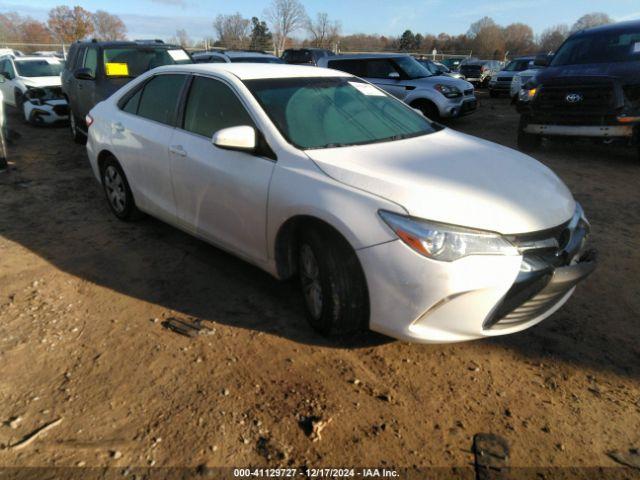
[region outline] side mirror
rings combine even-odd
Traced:
[[[537,55],[534,61],[534,65],[536,66],[543,67],[547,67],[550,63],[551,59],[551,55]]]
[[[257,144],[257,132],[252,126],[237,126],[228,128],[222,129],[214,133],[212,140],[213,145],[218,147],[224,149],[248,152],[252,152],[256,150]]]
[[[79,68],[74,71],[74,77],[79,80],[94,80],[95,78],[90,68]]]
[[[391,72],[388,74],[388,78],[393,79],[400,79],[400,74],[397,72]]]

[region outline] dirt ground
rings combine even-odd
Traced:
[[[629,150],[582,144],[549,143],[535,156],[558,173],[582,203],[593,226],[592,242],[599,251],[599,268],[556,315],[526,332],[501,338],[451,345],[411,345],[372,334],[338,342],[320,337],[307,325],[295,282],[281,283],[239,260],[150,217],[129,225],[113,218],[89,169],[84,148],[72,143],[66,128],[36,128],[23,124],[13,112],[8,122],[21,136],[10,149],[11,172],[0,173],[0,466],[250,466],[467,467],[474,459],[470,449],[476,432],[496,433],[509,441],[512,467],[615,467],[607,452],[640,447],[640,197],[640,163]],[[452,128],[515,147],[517,116],[506,98],[491,99],[482,93],[479,112],[451,123]],[[169,318],[201,323],[203,331],[191,339],[162,326]],[[11,448],[32,431],[61,417],[61,421],[24,448]],[[313,419],[328,422],[316,440],[307,433]]]

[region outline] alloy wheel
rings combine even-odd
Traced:
[[[104,184],[108,200],[113,209],[119,214],[124,212],[126,207],[126,194],[125,185],[122,176],[114,166],[110,165],[105,169],[104,178]]]
[[[322,316],[323,300],[322,289],[320,281],[320,272],[317,260],[310,246],[304,243],[300,249],[300,277],[303,291],[303,295],[309,311],[314,319],[318,319]]]

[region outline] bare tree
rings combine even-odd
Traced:
[[[534,50],[534,35],[531,27],[522,23],[514,23],[507,26],[504,30],[505,49],[511,54],[518,54],[529,53]]]
[[[307,23],[307,15],[304,7],[299,0],[272,0],[272,2],[265,12],[265,16],[270,23],[274,36],[274,45],[276,50],[276,54],[280,54],[285,48],[287,37],[297,30],[304,28]]]
[[[117,16],[101,10],[97,10],[93,16],[93,21],[96,35],[99,40],[124,40],[126,37],[126,27],[122,20]]]
[[[169,43],[179,45],[184,48],[192,47],[193,43],[186,30],[184,29],[178,29],[173,37],[169,38]]]
[[[490,17],[486,16],[471,24],[467,34],[467,36],[471,38],[475,38],[482,30],[491,27],[497,27],[496,22]]]
[[[607,24],[613,23],[613,20],[606,13],[598,12],[593,13],[585,14],[577,20],[574,24],[571,29],[571,33],[585,29]]]
[[[312,41],[314,46],[322,48],[330,47],[336,41],[339,36],[341,28],[340,22],[330,20],[328,14],[325,12],[321,12],[317,14],[315,22],[308,18],[306,28],[312,37]]]
[[[250,31],[250,20],[243,18],[240,13],[230,15],[218,15],[212,24],[217,34],[220,43],[227,48],[246,48],[249,43],[250,39],[249,35]]]
[[[569,34],[569,26],[562,24],[545,29],[541,34],[539,40],[539,49],[542,51],[547,53],[556,51],[558,47],[562,44]]]

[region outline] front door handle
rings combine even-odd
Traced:
[[[169,147],[169,152],[183,157],[187,155],[186,151],[184,149],[181,145],[174,145]]]

